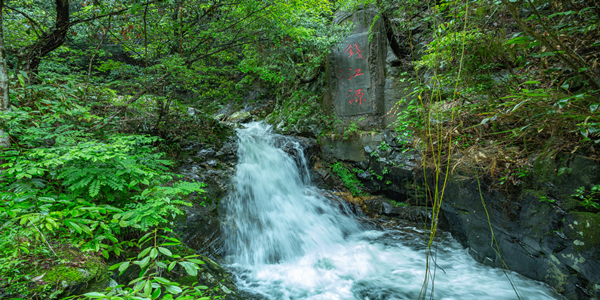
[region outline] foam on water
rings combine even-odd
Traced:
[[[430,298],[433,288],[433,299],[518,299],[514,290],[503,271],[476,263],[448,234],[440,236],[434,265],[429,269],[430,275],[435,275],[435,280],[428,280],[424,288],[427,258],[425,248],[425,231],[414,228],[380,231],[361,224],[356,218],[343,212],[311,186],[306,163],[301,154],[298,162],[278,147],[286,138],[272,133],[271,127],[263,123],[252,123],[237,131],[240,140],[238,153],[239,161],[234,181],[235,191],[223,205],[226,213],[223,230],[230,271],[234,273],[238,287],[260,298],[277,300],[294,299],[329,300],[346,299],[379,300]],[[511,278],[522,299],[558,299],[554,292],[545,285],[512,273]],[[302,151],[299,145],[287,141],[298,153]]]

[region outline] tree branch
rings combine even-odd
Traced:
[[[39,28],[40,32],[44,33],[43,32],[43,31],[38,23],[25,13],[19,10],[14,8],[7,5],[5,5],[3,6],[18,13],[22,15],[30,21],[34,27],[34,31],[37,37],[40,38],[41,36],[38,32],[36,28],[36,27]]]
[[[75,25],[81,23],[87,22],[98,19],[110,16],[112,16],[120,14],[130,9],[130,7],[128,7],[123,9],[105,14],[85,19],[75,20],[70,23],[70,25]],[[141,4],[147,7],[148,5],[156,3],[156,1],[146,2],[148,3]]]
[[[114,113],[101,125],[99,124],[92,128],[87,131],[96,131],[101,129],[107,125],[119,114],[127,107],[137,101],[142,96],[149,91],[149,90],[148,86],[137,93],[126,103]],[[154,82],[154,85],[156,85],[164,80],[170,75],[171,75],[171,72],[168,72]]]
[[[503,4],[507,7],[513,18],[520,28],[524,31],[530,36],[534,38],[543,44],[549,49],[550,49],[565,63],[575,72],[579,72],[580,69],[586,65],[576,65],[582,62],[576,61],[571,60],[573,56],[570,52],[568,57],[563,52],[567,53],[572,51],[568,48],[561,47],[561,51],[553,44],[547,39],[542,35],[538,34],[528,27],[520,17],[518,9],[508,0],[501,0]],[[600,87],[589,73],[583,70],[582,74],[587,80],[590,85],[595,89],[599,89]]]
[[[256,41],[248,41],[250,42],[232,44],[226,45],[219,49],[201,56],[195,58],[185,63],[188,65],[190,65],[198,61],[199,60],[206,58],[223,51],[234,47],[249,44],[254,42]]]

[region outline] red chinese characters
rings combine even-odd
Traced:
[[[345,72],[344,74],[343,70],[340,70],[342,75],[341,76],[342,79],[346,79],[347,78],[343,75],[349,75],[348,80],[350,80],[355,77],[362,75],[365,75],[365,73],[360,71],[362,70],[360,68],[352,71],[352,68],[349,68],[349,72]],[[350,72],[351,70],[353,73],[352,75]],[[343,82],[342,83],[343,85]]]
[[[364,75],[364,73],[360,71],[362,70],[360,69],[356,69],[354,74],[351,76],[350,76],[348,80],[350,80],[355,77],[362,75]]]
[[[346,49],[344,52],[349,54],[348,57],[351,57],[356,54],[358,57],[359,58],[364,59],[364,58],[361,53],[364,51],[362,50],[361,50],[358,43],[354,43],[354,45],[350,44]]]
[[[361,104],[362,106],[363,96],[364,96],[363,89],[356,89],[358,90],[354,90],[354,94],[353,97],[349,102],[351,105],[354,101],[355,103],[358,102],[360,106]],[[353,92],[353,90],[348,90],[351,92]],[[347,96],[350,97],[350,95]],[[365,100],[366,102],[366,99]]]

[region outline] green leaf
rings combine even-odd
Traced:
[[[188,259],[188,261],[198,264],[205,264],[202,260],[196,259]]]
[[[589,106],[591,112],[596,112],[598,109],[600,105],[600,104],[593,104]]]
[[[521,85],[530,84],[541,84],[541,82],[537,81],[527,81],[522,83],[521,84]]]
[[[152,250],[150,252],[150,257],[154,259],[155,258],[156,258],[158,254],[158,250],[156,248],[152,248]]]
[[[108,270],[113,270],[117,268],[125,262],[120,262],[122,263],[118,263],[113,265],[108,268]]]
[[[509,41],[505,42],[505,45],[516,44],[527,44],[533,41],[534,39],[528,36],[520,36],[507,40]]]
[[[179,262],[180,265],[184,267],[187,273],[192,276],[196,276],[198,272],[198,266],[193,263],[189,262]]]
[[[175,267],[176,263],[177,262],[171,262],[169,265],[168,270],[169,272]]]
[[[148,279],[145,283],[144,288],[144,295],[149,296],[150,296],[150,295],[152,291],[152,286],[150,281]]]
[[[166,248],[162,247],[158,247],[158,250],[165,255],[169,257],[173,256],[172,255],[172,252]]]
[[[124,263],[120,265],[118,269],[120,273],[122,273],[129,267],[130,263],[131,262],[128,261],[124,262]]]
[[[23,75],[21,74],[17,74],[18,81],[21,83],[22,87],[25,87],[25,79]]]
[[[153,232],[150,232],[146,234],[141,238],[140,238],[138,242],[139,244],[143,244],[150,236]]]
[[[150,260],[150,258],[151,257],[147,256],[142,259],[142,260],[137,262],[138,266],[139,264],[141,268],[143,268],[148,265],[148,264]]]
[[[151,295],[152,299],[157,299],[161,294],[161,290],[160,288],[156,288],[152,294]]]
[[[166,286],[165,287],[167,291],[168,292],[172,294],[178,294],[182,292],[182,289],[176,286],[170,285]]]
[[[84,294],[84,296],[91,298],[102,298],[107,297],[106,295],[101,293],[95,292],[92,292]]]
[[[137,257],[139,259],[140,259],[148,254],[152,249],[152,247],[148,247],[142,251]]]
[[[164,284],[169,284],[172,283],[168,280],[162,277],[154,277],[154,280],[159,283]]]

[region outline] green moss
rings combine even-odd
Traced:
[[[195,276],[184,276],[177,278],[175,281],[180,284],[187,286],[191,286],[197,283],[198,283],[197,277]]]
[[[67,265],[58,265],[53,267],[47,272],[43,279],[47,282],[54,283],[63,281],[74,282],[85,282],[95,278],[99,276],[106,276],[105,265],[96,258],[92,258],[84,263],[83,267],[75,267]]]
[[[81,262],[82,267],[73,266],[70,264],[58,264],[52,267],[48,270],[42,271],[43,276],[42,279],[46,284],[39,285],[34,289],[37,294],[45,295],[46,298],[53,299],[58,296],[68,296],[68,294],[73,292],[80,293],[96,289],[101,289],[103,282],[107,279],[108,273],[106,266],[101,259],[94,257],[86,257],[86,260],[82,262],[78,259],[72,260]]]
[[[546,196],[546,192],[541,190],[525,189],[524,189],[519,196],[519,200],[523,200],[529,197],[531,197],[539,199]]]
[[[600,213],[575,212],[569,214],[564,225],[564,231],[567,236],[568,237],[573,240],[577,250],[584,250],[599,246],[600,244]]]
[[[178,244],[180,245],[175,246],[173,250],[173,252],[179,254],[177,255],[184,256],[195,255],[196,253],[196,251],[182,244]]]

